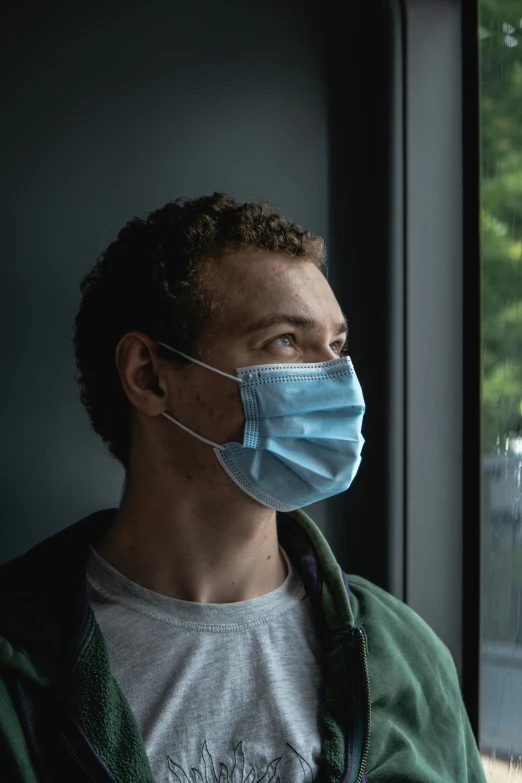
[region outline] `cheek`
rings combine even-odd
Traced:
[[[244,414],[240,391],[236,388],[231,391],[222,397],[222,404],[218,406],[215,404],[208,406],[213,409],[217,417],[222,416],[227,417],[230,422],[235,424],[240,423],[240,424],[244,423]]]
[[[230,390],[221,388],[207,389],[199,391],[200,401],[196,403],[196,394],[194,392],[192,409],[194,417],[207,432],[212,434],[213,438],[218,442],[224,442],[228,440],[241,441],[243,436],[244,412],[239,389],[235,388]]]
[[[225,420],[223,423],[222,440],[232,440],[240,443],[243,441],[244,425],[245,418],[241,396],[237,388],[234,393],[229,395],[225,407]]]

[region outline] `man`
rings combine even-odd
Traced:
[[[81,284],[83,296],[75,324],[75,345],[82,399],[93,426],[127,472],[120,508],[97,511],[1,568],[0,639],[0,777],[2,781],[224,782],[442,783],[485,780],[449,652],[414,611],[362,578],[345,576],[318,528],[300,507],[348,489],[358,468],[362,446],[363,395],[346,349],[347,328],[343,314],[320,268],[325,258],[324,242],[275,212],[266,203],[241,205],[218,192],[210,197],[170,203],[141,220],[134,219],[120,233]]]

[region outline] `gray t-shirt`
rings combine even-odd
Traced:
[[[148,590],[122,575],[91,548],[87,571],[89,600],[106,641],[113,673],[129,703],[140,729],[156,783],[256,783],[261,780],[285,783],[313,783],[320,763],[319,711],[321,700],[321,642],[310,611],[310,602],[301,579],[283,550],[290,571],[283,585],[266,595],[237,603],[203,604],[175,599]]]

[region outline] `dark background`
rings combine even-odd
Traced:
[[[361,468],[348,493],[308,510],[326,534],[342,567],[389,587],[388,421],[389,339],[390,180],[393,55],[389,2],[374,3],[371,19],[361,10],[344,8],[341,20],[334,5],[309,2],[171,2],[86,3],[19,3],[6,19],[3,36],[3,229],[0,304],[3,381],[0,390],[2,428],[0,562],[12,558],[55,531],[100,508],[119,505],[123,472],[91,429],[77,392],[71,330],[80,299],[78,282],[126,221],[181,195],[191,197],[222,190],[243,201],[265,197],[306,228],[325,237],[329,250],[329,279],[349,320],[351,353],[368,408],[362,432],[366,439]]]

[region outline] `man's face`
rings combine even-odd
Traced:
[[[220,311],[199,342],[199,356],[206,364],[235,376],[236,368],[262,364],[322,362],[337,358],[346,340],[346,323],[336,298],[322,273],[312,262],[246,248],[226,255],[212,264],[209,270],[213,280],[212,288],[221,304]],[[173,387],[169,389],[167,411],[199,434],[217,443],[242,442],[244,418],[238,383],[191,363],[187,368],[172,371]]]

